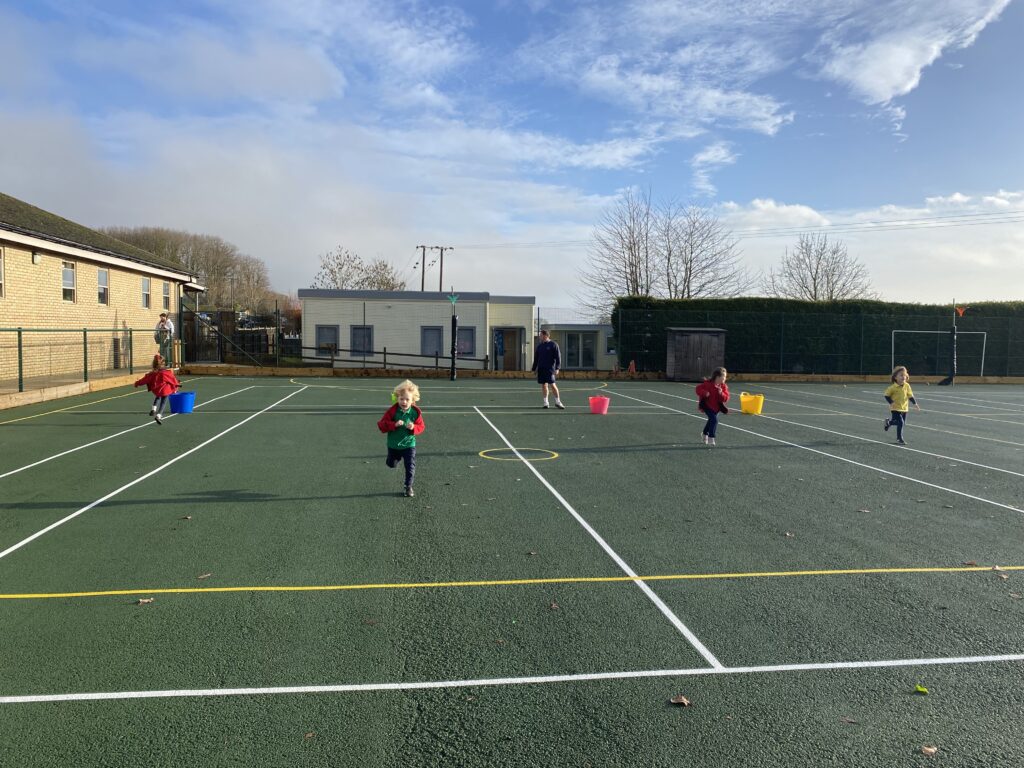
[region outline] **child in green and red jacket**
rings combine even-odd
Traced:
[[[404,462],[405,474],[405,483],[404,496],[414,497],[413,483],[415,474],[416,436],[424,432],[425,426],[420,408],[414,404],[420,400],[419,387],[409,380],[405,380],[394,388],[392,397],[395,404],[385,413],[378,423],[378,429],[387,435],[387,452],[386,465],[390,468],[394,468],[400,460]]]

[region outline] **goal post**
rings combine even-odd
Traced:
[[[987,332],[980,331],[938,330],[922,330],[894,329],[891,333],[891,362],[890,369],[895,368],[896,358],[896,348],[897,334],[929,334],[950,337],[952,347],[951,352],[951,357],[954,362],[957,358],[956,337],[971,335],[981,337],[981,352],[979,370],[977,375],[984,376],[985,353],[987,340]],[[957,371],[953,370],[950,375],[954,376]]]

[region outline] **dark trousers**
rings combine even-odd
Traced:
[[[899,411],[890,411],[890,425],[896,427],[898,440],[902,440],[907,417],[907,413]]]
[[[710,438],[715,438],[718,424],[718,413],[713,411],[706,407],[702,409],[707,416],[708,420],[703,430],[703,434]]]
[[[404,462],[405,476],[405,487],[412,487],[415,473],[415,465],[416,451],[415,447],[403,449],[394,449],[389,447],[387,456],[386,463],[389,468],[395,468],[400,460]]]
[[[155,396],[153,403],[153,407],[156,414],[162,414],[164,408],[167,401],[167,396]]]

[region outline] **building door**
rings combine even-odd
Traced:
[[[519,333],[518,329],[500,328],[494,328],[492,334],[492,357],[494,370],[520,370],[520,352]]]

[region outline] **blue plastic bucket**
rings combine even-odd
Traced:
[[[195,392],[179,392],[169,396],[170,412],[174,414],[183,414],[193,412],[195,400]]]

